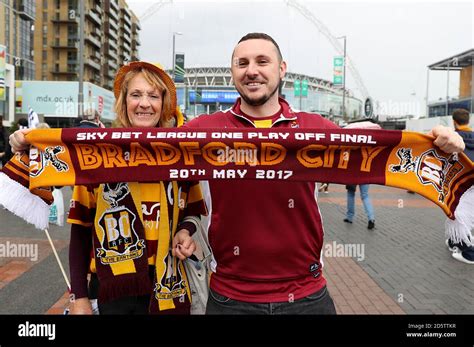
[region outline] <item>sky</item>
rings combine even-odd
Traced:
[[[474,6],[472,1],[399,1],[351,1],[335,2],[300,0],[232,1],[164,0],[158,10],[152,11],[160,1],[128,0],[128,4],[139,18],[146,14],[152,14],[141,21],[141,45],[139,53],[142,60],[161,63],[165,68],[171,68],[173,32],[182,32],[175,36],[175,51],[185,53],[185,67],[229,66],[233,48],[239,39],[248,32],[267,32],[279,43],[284,58],[288,64],[288,71],[332,80],[333,66],[333,57],[340,54],[321,30],[306,17],[310,16],[314,18],[335,37],[346,36],[348,63],[356,68],[370,97],[377,101],[380,110],[393,115],[414,114],[418,116],[424,114],[427,85],[427,65],[473,48],[474,16]],[[450,72],[448,89],[447,72],[429,72],[429,101],[457,96],[459,92],[459,73]],[[348,72],[346,86],[358,97],[362,96],[353,76]],[[294,3],[300,4],[301,11],[295,8]]]

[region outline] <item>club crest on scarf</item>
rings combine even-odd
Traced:
[[[138,216],[127,207],[123,205],[119,205],[119,202],[131,194],[127,183],[119,183],[117,184],[104,184],[103,199],[111,206],[98,218],[98,225],[102,230],[102,238],[100,239],[101,247],[97,249],[97,256],[100,260],[102,264],[109,264],[138,258],[143,255],[145,246],[145,241],[139,238],[134,226]]]
[[[155,282],[154,295],[156,299],[167,300],[184,296],[186,294],[187,286],[186,279],[182,272],[184,271],[182,263],[177,257],[173,257],[170,249],[162,259],[162,263],[165,269],[162,277]],[[181,205],[179,201],[175,201],[173,190],[173,184],[170,182],[165,183],[165,188],[167,203],[169,207],[173,206],[175,204]],[[180,186],[177,192],[177,197],[181,197],[181,188]],[[170,234],[170,243],[173,235]],[[172,222],[170,219],[170,231]]]
[[[413,156],[411,148],[400,148],[397,152],[397,156],[400,161],[398,165],[390,165],[389,170],[394,173],[400,173],[405,174],[409,172],[414,172],[420,182],[424,185],[431,185],[439,192],[438,200],[443,203],[449,190],[449,186],[451,182],[462,170],[464,166],[458,161],[457,154],[453,154],[447,159],[437,154],[436,149],[431,149],[422,153],[420,156]]]
[[[179,266],[179,260],[175,257],[172,256],[172,255],[170,250],[164,260],[166,268],[166,275],[159,281],[155,285],[154,291],[156,299],[173,299],[182,296],[186,294],[186,282],[182,274],[181,270],[181,266]]]
[[[64,146],[47,147],[44,151],[38,151],[38,149],[34,147],[31,147],[30,152],[30,176],[35,177],[39,176],[47,166],[51,165],[53,167],[59,172],[68,171],[69,167],[67,163],[59,159],[58,155],[65,152]]]

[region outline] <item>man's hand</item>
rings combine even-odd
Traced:
[[[13,153],[14,152],[15,153],[27,150],[29,148],[29,144],[24,136],[33,129],[22,129],[16,131],[12,134],[9,137],[9,142]]]
[[[175,235],[172,244],[172,252],[173,256],[177,256],[180,260],[184,260],[188,257],[192,255],[196,248],[195,240],[190,236],[189,231],[185,229],[180,229]]]
[[[84,297],[85,298],[80,298],[73,301],[70,306],[70,314],[77,314],[77,315],[81,314],[88,315],[92,315],[93,313],[91,304],[88,298]]]
[[[465,148],[464,142],[461,136],[452,129],[441,125],[438,125],[431,130],[428,135],[435,137],[434,144],[438,147],[444,152],[450,154],[456,152],[463,152]]]

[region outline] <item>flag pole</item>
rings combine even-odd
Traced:
[[[51,246],[57,262],[59,266],[65,281],[68,287],[69,291],[71,290],[71,286],[67,276],[60,260],[55,247],[50,236],[47,228],[45,228],[44,231],[45,232]]]

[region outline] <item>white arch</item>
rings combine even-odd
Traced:
[[[165,5],[173,3],[173,0],[160,0],[152,5],[144,11],[142,15],[138,18],[142,22],[149,18],[150,17],[155,13],[162,7]]]
[[[344,51],[342,45],[324,24],[314,16],[310,10],[295,0],[285,0],[286,5],[294,8],[302,15],[310,21],[328,40],[340,55],[343,55]],[[364,100],[368,97],[369,93],[363,82],[361,77],[356,68],[355,65],[351,59],[349,59],[349,55],[346,54],[346,61],[351,61],[346,66],[350,71],[362,95]]]

